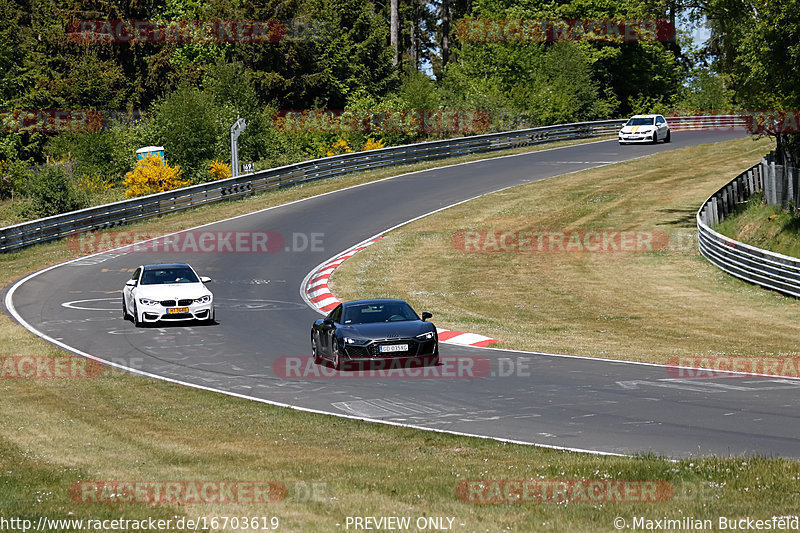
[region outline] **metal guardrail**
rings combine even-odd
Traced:
[[[713,230],[712,226],[724,220],[737,206],[746,202],[752,194],[763,190],[765,181],[776,170],[769,154],[759,163],[742,173],[708,198],[697,212],[698,243],[700,253],[713,264],[722,270],[740,279],[795,297],[800,297],[800,259],[758,248],[727,237]]]
[[[77,233],[97,231],[211,203],[240,198],[259,192],[317,180],[386,167],[558,141],[595,137],[616,134],[625,120],[609,120],[558,125],[399,146],[317,159],[221,180],[89,208],[0,228],[0,252],[9,252],[32,245],[51,241]],[[744,119],[734,115],[685,117],[667,118],[670,128],[676,131],[698,129],[732,129],[746,126]]]

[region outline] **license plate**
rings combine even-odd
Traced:
[[[384,353],[408,351],[408,344],[401,344],[399,345],[386,345],[380,346],[380,352]]]
[[[188,307],[185,307],[181,308],[169,308],[167,311],[168,314],[181,313],[188,313],[189,309]]]

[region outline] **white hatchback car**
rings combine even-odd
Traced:
[[[618,136],[619,144],[636,143],[656,143],[661,140],[668,144],[671,139],[671,135],[669,127],[664,117],[659,114],[650,114],[648,115],[636,115],[630,118],[619,132]]]
[[[123,289],[122,309],[124,318],[132,317],[134,323],[137,327],[143,324],[164,321],[200,320],[212,324],[215,318],[213,295],[204,285],[212,280],[207,277],[200,277],[189,264],[177,264],[156,264],[139,266]]]

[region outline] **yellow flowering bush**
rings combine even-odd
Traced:
[[[384,148],[385,146],[382,139],[378,139],[377,141],[372,139],[368,139],[362,147],[362,151],[366,151]]]
[[[211,175],[213,181],[229,178],[232,176],[231,167],[229,165],[217,160],[215,160],[210,163],[208,171]]]
[[[100,194],[110,189],[114,185],[110,182],[105,180],[100,176],[97,175],[93,176],[82,176],[78,179],[77,186],[79,190],[88,194]]]
[[[139,161],[133,171],[127,174],[124,182],[127,198],[172,190],[189,185],[188,181],[182,179],[182,169],[177,165],[171,167],[159,156],[150,156]]]
[[[326,152],[326,156],[331,156],[354,152],[351,148],[348,143],[345,139],[339,139],[332,145],[330,149]]]

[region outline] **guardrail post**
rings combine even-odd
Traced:
[[[725,219],[730,215],[732,210],[731,207],[732,203],[731,192],[731,188],[730,184],[724,187],[722,192],[723,196],[722,195],[723,201],[723,212]]]
[[[741,202],[743,203],[747,202],[750,194],[747,179],[747,173],[745,172],[739,176],[740,189],[741,193]]]
[[[710,203],[711,211],[712,227],[718,224],[720,221],[718,213],[717,196],[712,196]]]
[[[790,203],[793,203],[794,197],[794,184],[792,178],[792,174],[788,165],[781,165],[781,181],[784,187],[784,194],[782,198],[782,203],[784,208],[788,207]]]

